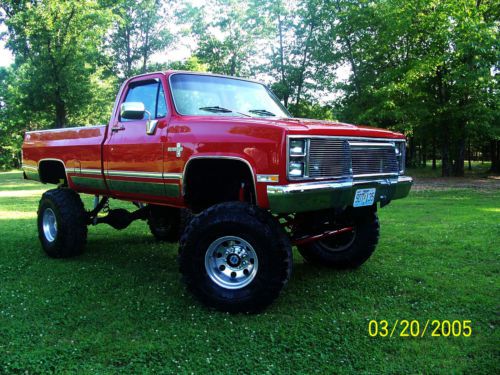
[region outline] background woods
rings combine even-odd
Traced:
[[[269,84],[294,115],[374,125],[401,131],[409,138],[407,164],[421,167],[431,161],[434,169],[440,163],[443,176],[462,176],[469,160],[490,159],[492,172],[500,171],[499,50],[500,5],[493,0],[417,0],[404,2],[393,0],[250,0],[244,1],[222,0],[195,1],[153,0],[67,0],[63,1],[49,0],[12,1],[0,0],[0,15],[5,31],[2,36],[14,57],[13,64],[0,68],[0,168],[18,167],[23,133],[28,130],[106,123],[119,84],[129,76],[148,71],[171,68],[203,71],[256,78]]]

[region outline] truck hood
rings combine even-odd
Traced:
[[[289,134],[320,135],[364,137],[403,139],[405,138],[403,134],[384,129],[377,128],[369,126],[354,125],[345,123],[324,120],[320,120],[297,118],[291,118],[271,119],[268,118],[256,120],[285,128]]]
[[[198,123],[203,123],[230,124],[236,127],[246,125],[251,129],[257,130],[259,126],[268,127],[269,126],[282,129],[288,134],[293,135],[316,136],[334,136],[357,137],[396,139],[405,139],[403,134],[384,129],[367,126],[361,126],[338,122],[324,120],[320,120],[297,118],[288,118],[254,117],[250,118],[227,116],[181,116],[182,120],[187,124]]]

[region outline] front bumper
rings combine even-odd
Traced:
[[[376,188],[375,202],[380,202],[382,206],[387,204],[392,200],[406,197],[409,193],[413,181],[411,177],[405,176],[400,176],[396,178],[382,178],[370,180],[347,180],[328,182],[313,182],[284,185],[267,185],[267,191],[270,208],[273,213],[288,213],[314,211],[331,208],[339,207],[352,206],[356,190],[367,188]]]

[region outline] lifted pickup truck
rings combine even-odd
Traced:
[[[293,118],[266,86],[250,80],[200,73],[168,71],[137,76],[126,81],[118,92],[109,125],[26,132],[23,148],[23,168],[25,178],[58,185],[42,195],[38,211],[38,232],[43,249],[51,257],[63,258],[81,254],[85,246],[88,226],[105,223],[121,230],[137,219],[147,220],[152,233],[159,240],[180,241],[179,254],[180,271],[188,288],[207,305],[229,312],[256,312],[271,304],[290,278],[292,267],[292,245],[296,246],[306,260],[335,268],[358,267],[368,259],[375,249],[379,235],[377,204],[383,207],[393,200],[407,196],[413,180],[405,175],[405,141],[403,135],[386,130],[333,122]],[[109,208],[109,198],[134,202],[136,211]],[[86,211],[80,197],[81,193],[95,195],[94,207]]]

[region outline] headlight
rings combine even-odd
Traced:
[[[290,156],[305,156],[306,151],[305,147],[306,143],[306,139],[291,139],[289,148]]]
[[[302,162],[290,162],[289,165],[289,169],[288,173],[290,177],[303,177],[304,175],[304,163]]]
[[[309,140],[305,138],[293,138],[289,139],[288,150],[288,175],[289,179],[302,179],[307,177],[307,157],[309,142]]]
[[[402,175],[405,173],[406,152],[406,144],[405,140],[400,142],[396,142],[396,156],[398,161],[399,167],[399,174]]]

